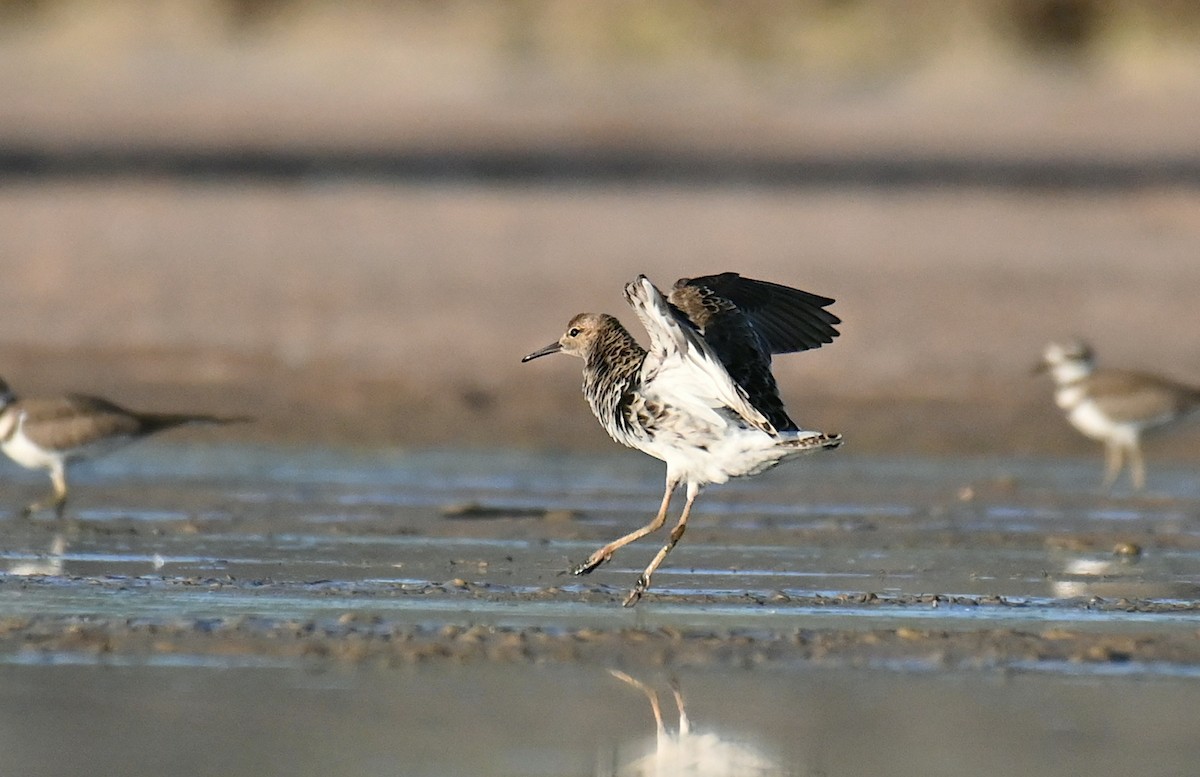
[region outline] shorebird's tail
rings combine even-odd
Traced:
[[[796,453],[813,451],[823,449],[831,449],[839,447],[843,441],[842,435],[808,431],[798,432],[781,432],[778,445],[783,448],[794,449]]]
[[[219,416],[200,414],[138,413],[137,417],[143,434],[150,434],[180,426],[194,424],[221,425],[251,422],[252,418],[248,416]]]

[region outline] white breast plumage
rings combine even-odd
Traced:
[[[24,416],[20,416],[9,422],[16,424],[17,429],[0,429],[0,439],[5,439],[0,445],[6,455],[25,468],[48,468],[60,457],[56,454],[49,452],[32,442],[23,432],[21,425]],[[15,417],[11,415],[6,417],[12,419]]]

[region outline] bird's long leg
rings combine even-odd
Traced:
[[[672,493],[678,485],[679,480],[668,476],[661,505],[654,519],[646,525],[607,544],[591,554],[586,561],[570,570],[573,575],[580,575],[589,573],[602,564],[608,561],[615,551],[661,528],[664,524]]]
[[[670,688],[674,697],[678,711],[679,725],[678,727],[680,738],[686,737],[690,732],[690,720],[687,715],[684,701],[680,687],[677,678],[671,676],[670,683]]]
[[[689,482],[687,488],[687,498],[679,520],[671,531],[668,542],[662,547],[638,579],[635,585],[623,603],[626,607],[635,605],[649,586],[651,577],[683,535],[686,529],[686,524],[694,501],[700,490],[699,485]]]
[[[1110,492],[1123,466],[1124,452],[1120,444],[1111,442],[1106,444],[1106,467],[1104,480],[1102,484],[1102,489]]]
[[[50,467],[50,475],[53,487],[53,495],[47,499],[36,501],[26,506],[21,512],[25,518],[40,510],[50,508],[54,509],[57,519],[62,519],[68,495],[68,489],[65,476],[65,467],[60,461]]]
[[[1128,448],[1130,464],[1131,478],[1135,491],[1142,491],[1145,485],[1145,466],[1143,457],[1139,442],[1136,440]]]
[[[666,731],[662,714],[660,701],[657,693],[645,684],[622,671],[614,669],[609,670],[611,675],[641,691],[648,698],[656,723],[656,734],[659,741],[665,738]]]
[[[66,504],[68,495],[68,490],[65,472],[65,467],[62,462],[57,462],[50,471],[55,497],[54,495],[53,505],[57,519],[62,519]]]

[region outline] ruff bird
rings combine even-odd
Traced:
[[[704,485],[725,483],[731,478],[755,475],[802,454],[840,446],[842,436],[800,429],[786,412],[770,368],[772,355],[813,349],[833,341],[840,319],[825,309],[835,300],[800,290],[729,273],[679,280],[667,298],[642,274],[625,286],[625,296],[649,336],[649,349],[643,348],[613,315],[584,313],[572,317],[561,339],[523,357],[523,362],[559,352],[583,358],[583,393],[600,423],[614,440],[666,462],[666,486],[658,512],[648,524],[601,547],[570,571],[576,575],[588,574],[611,558],[615,551],[663,527],[674,490],[685,485],[686,502],[668,540],[646,568],[623,603],[633,606],[649,588],[651,577],[683,535],[694,502]]]

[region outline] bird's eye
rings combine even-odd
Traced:
[[[569,337],[577,337],[580,333],[580,329],[577,327],[571,327],[567,333]]]

